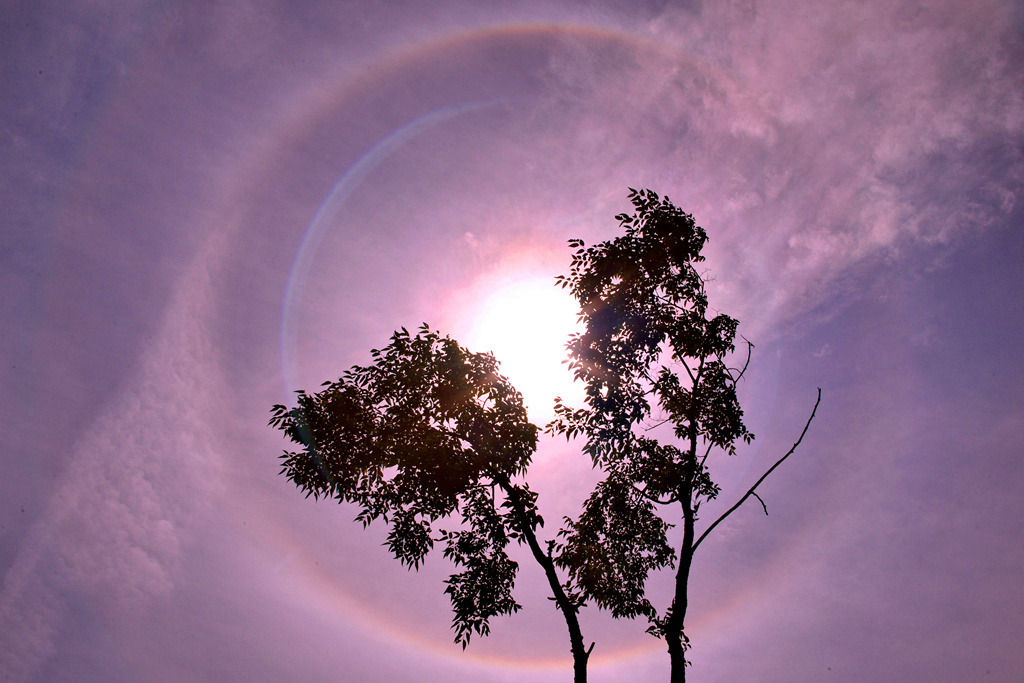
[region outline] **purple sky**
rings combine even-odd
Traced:
[[[823,403],[802,448],[759,489],[771,516],[750,502],[701,547],[695,562],[689,623],[693,681],[1024,681],[1024,293],[1024,7],[1008,1],[726,2],[350,2],[62,2],[0,3],[0,300],[3,425],[0,442],[0,681],[570,681],[568,638],[536,567],[523,553],[517,595],[525,611],[494,622],[491,637],[455,646],[442,581],[451,570],[438,551],[418,573],[407,572],[380,547],[385,528],[360,529],[352,509],[306,498],[276,472],[284,441],[266,425],[270,407],[361,362],[398,327],[428,323],[462,339],[501,283],[564,273],[571,236],[593,242],[614,236],[629,185],[667,194],[708,230],[712,305],[735,316],[757,349],[742,395],[755,444],[718,467],[723,511],[793,442],[821,386]],[[617,622],[591,606],[584,611],[584,636],[597,643],[589,672],[593,681],[667,680],[669,657],[639,622]],[[595,479],[577,444],[544,440],[528,477],[548,521],[573,513]],[[670,576],[657,576],[648,587],[657,604],[667,605]]]

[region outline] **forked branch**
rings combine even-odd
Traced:
[[[766,471],[748,491],[734,505],[711,524],[692,545],[693,552],[716,526],[742,505],[749,497],[754,496],[759,498],[755,493],[756,488],[779,466],[793,453],[800,444],[814,418],[821,399],[821,389],[818,387],[817,399],[811,414],[798,439],[788,451]]]
[[[738,375],[732,380],[733,386],[736,386],[745,373],[751,360],[752,350],[754,348],[754,344],[741,335],[741,337],[747,345],[747,358],[742,368],[738,370]]]

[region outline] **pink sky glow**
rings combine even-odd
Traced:
[[[569,237],[593,243],[614,236],[629,186],[666,194],[707,229],[711,306],[734,316],[757,349],[740,393],[756,442],[715,466],[723,496],[701,516],[713,520],[791,445],[822,387],[822,406],[800,450],[759,489],[771,516],[749,503],[716,531],[695,556],[689,624],[693,681],[1024,681],[1024,364],[1019,347],[1024,334],[1024,8],[1010,0],[821,2],[546,0],[501,3],[151,2],[8,2],[0,26],[0,206],[3,427],[0,442],[0,681],[570,681],[572,670],[565,625],[549,601],[541,572],[523,552],[516,596],[524,609],[463,650],[453,640],[443,581],[452,568],[437,550],[417,573],[406,571],[381,546],[386,530],[352,523],[355,509],[306,498],[277,472],[284,441],[267,424],[270,407],[368,360],[395,329],[427,323],[468,343],[514,282],[549,283],[569,266]],[[668,680],[665,644],[591,606],[582,613],[592,681]],[[556,519],[574,514],[598,477],[576,443],[543,438],[528,477],[553,537]],[[656,603],[667,604],[671,577],[657,574],[647,586]],[[548,403],[543,376],[527,398]]]

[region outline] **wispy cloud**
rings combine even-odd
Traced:
[[[33,527],[4,578],[0,595],[0,632],[19,636],[4,639],[0,664],[8,680],[28,680],[55,650],[55,636],[61,631],[69,600],[87,599],[109,617],[128,614],[157,597],[167,595],[179,577],[182,547],[193,530],[196,516],[216,488],[216,423],[211,423],[211,393],[217,390],[217,373],[210,364],[210,348],[205,329],[197,323],[205,313],[204,303],[209,284],[202,282],[200,267],[179,291],[155,343],[145,353],[139,373],[104,410],[96,422],[80,440],[42,518]]]

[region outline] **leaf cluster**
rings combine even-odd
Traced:
[[[386,348],[372,350],[372,364],[352,367],[337,381],[324,383],[318,393],[297,392],[295,407],[274,405],[270,423],[303,448],[282,454],[280,472],[308,495],[357,504],[360,510],[357,518],[364,526],[379,518],[390,526],[386,544],[395,558],[416,569],[434,545],[433,524],[439,519],[459,513],[465,530],[440,532],[446,555],[465,570],[449,578],[447,591],[452,601],[457,643],[467,644],[472,633],[487,634],[489,617],[520,609],[510,595],[518,566],[505,553],[510,539],[519,539],[519,529],[496,500],[495,485],[523,474],[537,446],[538,428],[528,421],[521,394],[498,372],[498,363],[491,354],[472,353],[423,325],[414,336],[404,328],[395,332]]]
[[[448,578],[445,592],[450,596],[455,614],[452,627],[456,630],[456,640],[465,648],[473,632],[486,636],[489,632],[489,617],[517,612],[521,607],[511,595],[518,564],[509,558],[505,550],[514,534],[507,531],[515,525],[496,509],[493,495],[487,487],[478,486],[471,489],[464,495],[462,513],[469,522],[469,528],[461,531],[441,531],[440,537],[446,544],[444,556],[467,569]]]
[[[628,479],[618,476],[611,476],[598,484],[584,506],[584,512],[577,521],[565,517],[565,527],[558,533],[562,541],[552,544],[559,566],[570,570],[580,598],[585,601],[592,599],[603,608],[609,609],[615,618],[632,618],[639,615],[651,616],[654,611],[643,593],[649,571],[674,564],[675,553],[665,540],[665,532],[669,526],[655,512],[652,502],[640,494]]]

